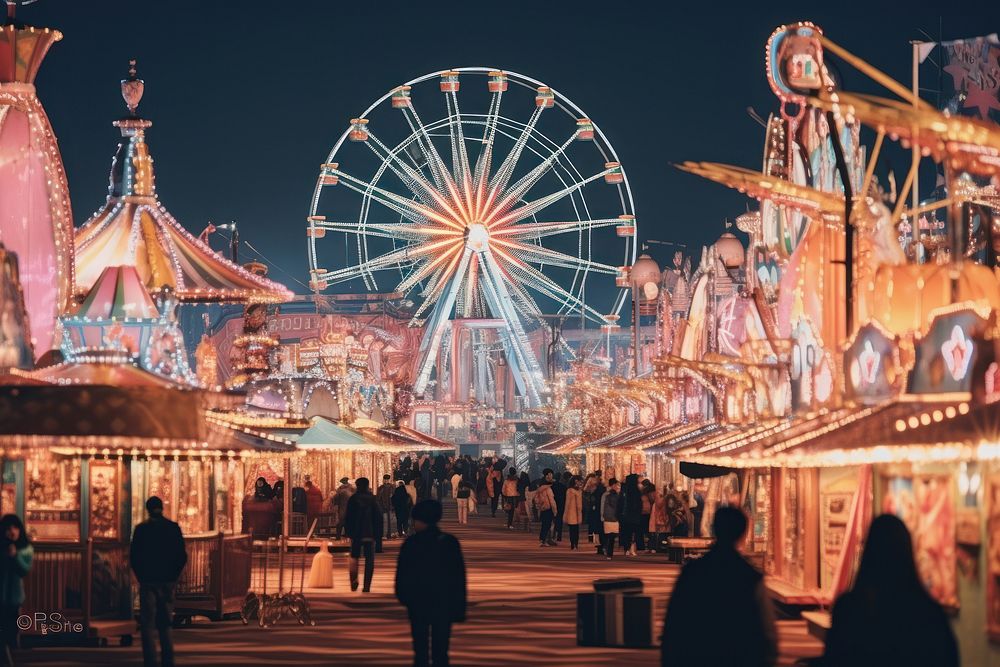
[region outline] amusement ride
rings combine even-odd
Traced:
[[[612,327],[627,298],[627,271],[636,259],[636,217],[626,174],[612,146],[597,124],[566,96],[528,76],[484,67],[469,67],[423,75],[387,92],[351,121],[322,164],[311,204],[307,233],[312,287],[317,293],[352,284],[370,291],[387,290],[412,306],[411,326],[423,326],[413,390],[419,397],[442,378],[444,359],[457,354],[451,342],[456,325],[472,332],[472,353],[458,364],[471,364],[478,399],[490,393],[496,372],[491,351],[501,352],[526,408],[542,405],[546,391],[538,345],[529,334],[543,328],[543,313],[555,313]]]

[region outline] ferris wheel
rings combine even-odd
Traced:
[[[540,405],[545,381],[527,334],[541,323],[543,312],[575,316],[611,328],[626,300],[627,272],[636,256],[636,222],[629,182],[614,150],[597,124],[569,99],[539,81],[517,73],[481,67],[469,67],[424,75],[390,90],[350,122],[321,167],[311,204],[307,233],[312,289],[317,292],[352,289],[393,292],[413,302],[412,326],[425,326],[417,363],[414,393],[422,396],[429,383],[448,324],[453,319],[493,321],[516,386],[529,405]]]

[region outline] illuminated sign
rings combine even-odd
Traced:
[[[956,324],[952,329],[950,338],[941,345],[941,352],[945,365],[951,376],[956,382],[960,382],[966,377],[973,354],[973,342],[968,339],[960,326]]]
[[[844,358],[845,388],[848,398],[865,403],[879,402],[892,396],[898,387],[897,380],[900,373],[898,358],[897,345],[895,338],[875,322],[870,322],[861,327],[854,336],[845,351]]]

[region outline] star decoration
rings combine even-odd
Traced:
[[[991,89],[987,90],[974,84],[970,83],[967,97],[964,103],[964,108],[977,108],[981,118],[988,119],[991,110],[1000,110],[1000,100],[998,100],[998,86],[995,86]]]

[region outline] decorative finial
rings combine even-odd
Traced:
[[[142,98],[144,90],[144,83],[142,79],[137,78],[136,61],[134,58],[129,61],[129,77],[121,82],[121,88],[122,96],[132,117],[137,117],[136,110]]]

